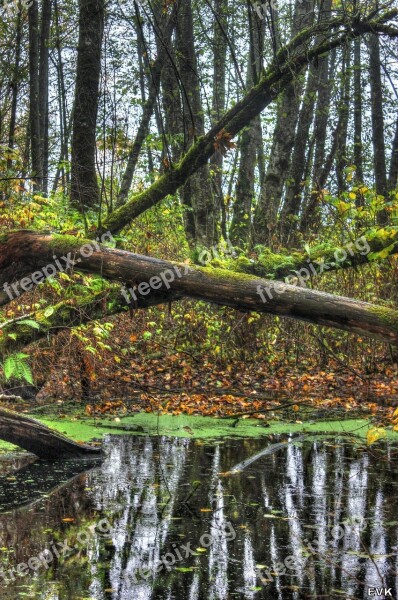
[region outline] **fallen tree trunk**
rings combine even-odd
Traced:
[[[10,233],[0,240],[0,285],[4,285],[6,273],[15,273],[22,277],[36,269],[45,269],[54,259],[54,255],[73,254],[77,268],[84,272],[101,274],[104,278],[126,282],[130,291],[124,290],[126,301],[132,308],[170,301],[178,297],[185,296],[243,310],[269,313],[336,328],[376,338],[389,343],[398,344],[398,311],[364,302],[278,282],[255,278],[221,269],[193,267],[139,255],[125,251],[103,247],[94,250],[88,259],[79,254],[79,246],[85,241],[24,231]],[[73,245],[68,253],[68,243]]]
[[[81,457],[86,456],[97,456],[101,454],[102,450],[88,445],[78,443],[71,440],[59,433],[45,426],[36,420],[2,408],[0,408],[0,439],[4,440],[21,447],[41,458],[50,460]]]

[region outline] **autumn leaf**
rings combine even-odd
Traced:
[[[214,140],[213,145],[216,151],[218,151],[224,156],[226,155],[227,151],[231,149],[236,148],[236,144],[230,141],[234,137],[223,129],[215,136]]]
[[[386,437],[386,433],[385,429],[381,428],[373,427],[375,428],[370,429],[367,434],[367,445],[369,446],[371,445],[380,439],[384,438]]]

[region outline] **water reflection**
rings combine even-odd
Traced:
[[[231,440],[215,443],[163,438],[110,437],[106,443],[106,456],[103,464],[81,474],[73,473],[66,464],[51,471],[45,463],[37,462],[21,468],[16,474],[18,485],[9,480],[10,472],[0,477],[0,500],[10,508],[15,502],[15,490],[23,479],[39,489],[44,482],[52,482],[54,491],[46,490],[28,506],[0,516],[0,540],[2,563],[9,585],[1,585],[0,598],[34,598],[50,600],[183,600],[224,600],[231,599],[369,598],[368,587],[391,587],[392,597],[396,597],[397,577],[398,517],[395,503],[398,468],[398,449],[389,447],[388,452],[354,447],[347,443],[319,442],[288,446],[251,464],[239,473],[228,474],[233,465],[246,460],[267,446],[268,440]],[[68,552],[35,569],[29,568],[28,559],[67,542]],[[21,563],[28,563],[25,576],[8,574]],[[109,532],[95,527],[99,522],[109,523]],[[353,525],[366,518],[367,527]]]

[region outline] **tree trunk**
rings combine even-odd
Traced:
[[[104,0],[79,0],[79,36],[73,126],[72,147],[71,184],[71,202],[83,214],[87,208],[98,207],[100,203],[100,192],[97,181],[96,162],[96,130],[99,94],[99,85],[101,65],[101,51],[104,23]]]
[[[363,108],[362,103],[362,93],[361,46],[361,42],[360,38],[354,39],[354,162],[356,169],[355,180],[357,185],[362,184],[364,180],[363,169],[363,158],[362,135],[362,112]]]
[[[173,300],[175,295],[189,297],[243,310],[269,313],[345,330],[372,337],[394,344],[398,344],[398,312],[391,309],[279,282],[255,278],[222,269],[191,267],[124,251],[97,246],[92,243],[94,253],[88,258],[79,255],[78,269],[85,272],[101,274],[105,278],[124,282],[134,281],[131,290],[122,292],[132,305],[142,298],[164,302],[168,299]],[[6,239],[0,239],[0,285],[6,284],[7,277],[20,277],[52,263],[54,254],[60,256],[65,255],[69,245],[71,256],[77,252],[82,240],[73,241],[57,236],[21,231],[8,234]],[[24,287],[29,288],[25,281]]]
[[[331,100],[331,95],[334,78],[334,72],[336,56],[336,50],[333,50],[329,55],[319,58],[320,68],[321,69],[317,101],[315,113],[314,134],[315,141],[313,171],[312,172],[312,187],[307,195],[303,212],[300,223],[300,232],[307,232],[312,229],[316,231],[320,218],[320,192],[323,186],[327,134]],[[330,163],[330,170],[332,163]]]
[[[313,118],[315,103],[315,96],[318,85],[317,69],[311,65],[308,76],[307,84],[302,106],[300,112],[293,150],[290,170],[285,198],[281,212],[280,235],[280,240],[283,246],[288,246],[294,244],[294,233],[297,227],[297,218],[300,211],[302,201],[304,180],[306,169],[306,154],[308,149],[310,129]]]
[[[204,135],[204,114],[200,91],[201,84],[198,74],[198,68],[195,44],[192,5],[191,0],[183,0],[178,16],[177,35],[177,51],[179,59],[179,74],[182,86],[183,113],[185,149],[189,149],[193,145],[196,138]],[[186,209],[186,232],[188,241],[191,247],[210,247],[217,241],[217,224],[215,216],[215,203],[208,164],[204,164],[200,169],[191,176],[182,189],[182,199]]]
[[[213,88],[211,120],[213,127],[224,113],[225,109],[226,60],[227,58],[228,36],[228,0],[215,0],[215,5],[214,10],[215,16],[213,34]],[[219,222],[221,215],[221,231],[224,239],[227,239],[227,233],[225,221],[222,215],[225,213],[223,187],[223,156],[221,152],[217,152],[211,158],[210,166],[214,183],[215,217]]]
[[[339,125],[337,129],[336,142],[336,170],[338,194],[340,196],[347,190],[347,180],[345,168],[348,166],[347,149],[347,141],[350,101],[350,87],[351,77],[350,62],[351,58],[350,51],[350,46],[345,46],[342,52],[342,60],[343,64],[341,78],[341,84],[340,101],[338,109],[338,121]]]
[[[23,24],[21,12],[18,10],[16,25],[15,56],[15,62],[13,72],[13,78],[11,83],[12,89],[11,109],[9,129],[8,140],[8,146],[11,150],[14,148],[15,140],[16,117],[19,86],[20,71],[21,46],[23,30]],[[12,166],[12,160],[11,156],[7,160],[7,170],[11,170]]]
[[[253,223],[253,243],[272,246],[276,241],[277,218],[282,199],[283,191],[287,178],[291,161],[291,155],[298,118],[303,84],[303,77],[295,77],[286,88],[278,103],[275,128],[267,171],[262,185]],[[304,0],[303,2],[296,0],[295,11],[292,27],[292,35],[293,39],[302,29],[311,25],[314,15],[313,0]]]
[[[397,186],[398,172],[398,116],[397,118],[395,128],[395,133],[392,145],[390,164],[389,172],[388,185],[388,190],[391,191],[395,190]]]
[[[38,4],[37,0],[33,0],[28,10],[29,28],[29,123],[31,154],[31,162],[32,174],[34,178],[33,185],[33,191],[39,191],[42,189],[43,177],[41,148],[40,137],[40,120],[39,97],[39,19]]]
[[[58,96],[60,127],[60,163],[58,166],[56,175],[53,183],[52,192],[54,195],[57,189],[59,176],[63,176],[61,180],[64,190],[69,189],[69,169],[65,169],[65,164],[69,159],[69,137],[71,125],[71,119],[68,121],[66,97],[66,91],[64,71],[64,64],[62,54],[61,40],[59,22],[58,0],[54,0],[55,37],[55,43],[57,54],[55,62],[57,73]]]
[[[42,7],[41,21],[40,40],[39,73],[39,107],[40,129],[40,151],[41,155],[43,180],[42,187],[42,191],[47,195],[48,187],[48,168],[49,150],[48,127],[48,117],[49,109],[48,104],[49,60],[49,41],[51,21],[51,0],[43,0]]]
[[[245,247],[249,244],[251,235],[252,207],[255,185],[255,168],[257,160],[258,148],[261,142],[261,120],[258,114],[243,131],[239,145],[240,153],[240,159],[236,189],[236,197],[233,206],[233,215],[229,236],[233,244],[240,247]],[[263,57],[264,35],[264,20],[259,19],[256,14],[251,15],[251,8],[249,8],[249,28],[250,34],[249,56],[246,81],[249,89],[259,81]]]
[[[327,74],[328,56],[321,56],[318,60],[313,62],[310,66],[308,74],[307,83],[299,116],[292,155],[285,198],[281,214],[280,238],[283,246],[294,244],[294,233],[297,229],[298,217],[302,206],[304,185],[307,174],[307,166],[310,162],[306,155],[311,155],[312,145],[310,141],[310,130],[314,117],[315,100],[318,92],[318,98],[324,91],[325,81]],[[331,0],[325,0],[321,3],[319,19],[322,24],[330,17]],[[317,106],[323,111],[328,110],[328,97],[324,96],[322,106]]]
[[[383,102],[383,91],[381,79],[381,66],[379,37],[375,34],[369,34],[369,48],[370,56],[369,69],[371,93],[372,136],[373,150],[373,157],[376,193],[383,197],[387,196],[386,153],[385,152]],[[386,224],[388,220],[386,210],[381,210],[376,217],[380,225]]]
[[[150,121],[155,110],[157,98],[158,97],[162,70],[166,60],[172,34],[176,24],[176,15],[178,11],[178,2],[173,5],[173,12],[166,25],[164,32],[159,32],[163,42],[159,46],[159,52],[158,56],[150,68],[150,85],[148,98],[144,105],[140,123],[133,143],[130,150],[126,168],[122,178],[121,187],[118,196],[116,206],[121,206],[126,202],[143,144],[148,133]],[[142,28],[139,22],[137,28]],[[140,18],[138,14],[137,19]]]
[[[85,444],[80,444],[71,440],[59,433],[47,427],[36,420],[2,408],[0,408],[0,439],[19,446],[41,458],[51,460],[73,458],[85,456],[97,456],[101,454],[102,450]]]

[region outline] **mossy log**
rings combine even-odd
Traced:
[[[88,259],[80,255],[76,268],[85,272],[100,274],[107,279],[130,283],[136,297],[130,297],[132,309],[170,301],[185,296],[247,311],[263,312],[336,328],[376,338],[389,343],[398,344],[398,311],[364,302],[278,282],[256,278],[222,269],[195,267],[173,263],[116,249],[97,247]],[[54,253],[59,255],[65,252],[65,240],[60,236],[54,237],[50,235],[24,231],[9,233],[7,240],[0,240],[0,286],[4,284],[6,273],[29,274],[33,271],[44,267],[53,261]],[[73,245],[76,251],[76,239]]]
[[[49,460],[73,458],[87,456],[98,456],[102,452],[101,448],[75,442],[69,439],[63,435],[47,427],[36,420],[0,407],[0,439],[7,441],[35,454],[40,458]]]
[[[228,258],[220,262],[215,259],[214,264],[236,271],[261,277],[279,280],[293,279],[297,276],[298,281],[312,279],[317,276],[338,270],[365,265],[375,260],[381,260],[398,253],[398,226],[387,226],[376,230],[366,231],[354,241],[350,241],[340,246],[320,244],[311,248],[306,252],[289,249],[276,253],[265,247],[257,247],[258,255],[258,260],[249,259],[243,255],[234,259]]]

